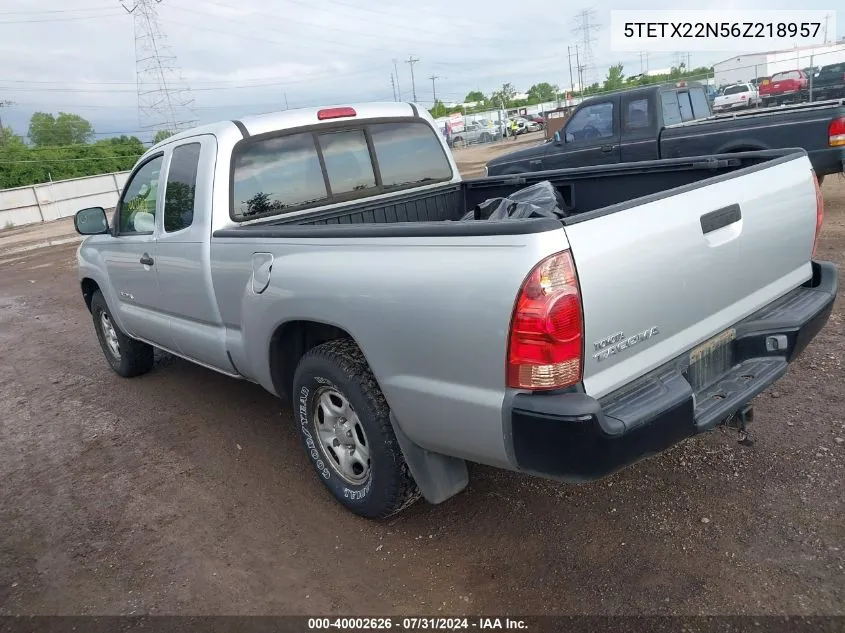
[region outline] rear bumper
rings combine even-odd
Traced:
[[[602,477],[643,458],[660,452],[688,437],[712,428],[742,408],[757,395],[785,374],[788,366],[806,347],[828,321],[838,289],[838,273],[834,263],[814,262],[812,280],[735,325],[736,337],[733,343],[733,367],[709,386],[695,393],[685,373],[689,366],[686,354],[637,381],[621,395],[613,395],[599,401],[583,393],[544,394],[518,394],[513,398],[509,416],[513,455],[518,470],[565,481],[587,481]]]

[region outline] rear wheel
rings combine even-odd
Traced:
[[[148,344],[132,339],[122,332],[114,320],[101,292],[98,290],[93,293],[91,301],[91,311],[97,336],[102,350],[107,361],[113,370],[119,375],[126,378],[141,375],[150,371],[154,364],[154,348]]]
[[[300,434],[308,457],[321,481],[339,503],[357,515],[369,518],[385,518],[396,514],[416,501],[420,495],[395,436],[389,416],[390,409],[360,349],[350,339],[337,339],[312,348],[301,360],[294,376],[294,389]]]

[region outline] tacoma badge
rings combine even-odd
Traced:
[[[621,352],[641,342],[659,334],[658,326],[653,326],[628,337],[625,336],[624,332],[620,331],[599,341],[594,343],[595,353],[593,358],[600,362],[611,356]]]

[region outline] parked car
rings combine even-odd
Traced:
[[[106,361],[118,376],[134,377],[153,369],[155,347],[231,377],[255,382],[292,405],[296,430],[317,477],[340,504],[363,517],[384,517],[397,513],[422,496],[437,504],[467,486],[469,461],[566,481],[593,480],[720,424],[746,430],[752,398],[779,379],[827,321],[837,292],[837,267],[812,259],[823,218],[822,200],[806,152],[791,150],[665,161],[465,181],[427,111],[404,102],[286,111],[215,123],[176,134],[145,151],[126,181],[110,223],[103,208],[84,209],[75,215],[75,228],[86,237],[77,251],[80,290]],[[541,216],[484,219],[481,210],[535,183],[559,200]]]
[[[814,100],[819,100],[845,97],[845,62],[828,65],[822,67],[812,83],[812,96]]]
[[[467,123],[462,131],[455,132],[453,136],[453,146],[474,144],[475,143],[486,143],[494,140],[496,133],[495,129],[478,123]]]
[[[497,157],[487,163],[487,174],[497,175],[645,160],[778,148],[800,147],[806,149],[818,177],[842,172],[845,167],[845,104],[830,102],[811,103],[774,109],[737,112],[730,116],[713,116],[701,86],[662,85],[645,87],[593,97],[580,103],[553,142],[529,147]]]
[[[807,74],[802,70],[792,70],[773,74],[770,79],[763,80],[759,87],[759,94],[764,106],[781,104],[782,103],[803,101],[808,97],[809,79]]]
[[[734,85],[727,86],[721,95],[717,96],[712,104],[714,112],[754,107],[759,104],[759,96],[757,90],[753,85],[746,83],[742,83]]]
[[[536,123],[542,130],[545,126],[546,122],[544,117],[540,115],[536,114],[530,114],[523,117],[527,120]]]

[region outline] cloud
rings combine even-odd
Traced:
[[[397,82],[404,100],[412,98],[411,66],[405,62],[411,54],[421,61],[413,65],[417,102],[431,103],[433,75],[438,98],[459,102],[470,89],[488,92],[508,81],[521,91],[542,80],[568,87],[570,80],[567,46],[574,46],[578,37],[573,31],[578,5],[515,5],[498,0],[429,0],[425,3],[374,3],[370,0],[287,0],[275,4],[258,0],[163,0],[156,8],[162,34],[192,96],[195,114],[203,122],[290,107],[394,98],[390,75],[398,68]],[[23,133],[33,110],[74,111],[91,120],[98,132],[139,130],[135,76],[135,35],[133,19],[116,0],[6,0],[0,13],[0,98],[17,102],[16,106],[2,109],[3,121]],[[622,60],[628,73],[639,72],[640,56],[609,51],[609,9],[646,8],[632,0],[609,0],[595,16],[604,29],[597,32],[593,50],[598,80],[610,65]],[[728,55],[693,54],[692,65],[709,64]],[[651,67],[669,66],[672,54],[653,53],[650,58]],[[777,8],[761,0],[751,0],[744,8]],[[810,0],[805,8],[816,8],[817,0]],[[168,79],[178,87],[175,74]]]

